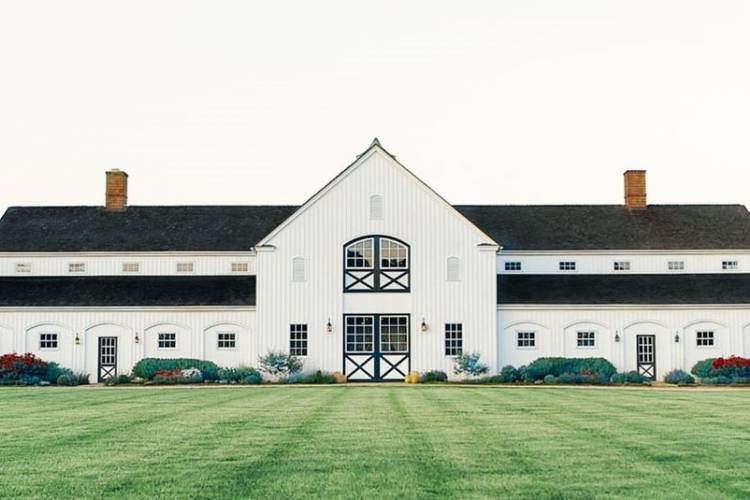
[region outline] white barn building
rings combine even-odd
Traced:
[[[128,371],[142,357],[191,357],[212,360],[221,365],[257,364],[258,356],[277,349],[303,357],[305,370],[343,371],[352,380],[401,380],[409,370],[451,370],[456,353],[477,351],[494,372],[507,364],[519,366],[542,356],[606,357],[620,370],[639,370],[658,379],[674,367],[688,370],[698,360],[721,355],[750,355],[750,213],[741,205],[647,205],[644,171],[625,172],[625,205],[517,206],[453,206],[405,168],[375,140],[352,164],[300,206],[127,206],[127,173],[108,171],[105,207],[10,207],[0,221],[0,352],[30,352],[101,379]]]

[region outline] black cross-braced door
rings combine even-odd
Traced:
[[[637,369],[638,373],[655,381],[656,375],[656,362],[655,339],[655,335],[636,335],[637,347]]]
[[[410,317],[406,314],[372,314],[368,315],[344,315],[344,349],[343,370],[349,381],[390,381],[403,380],[410,370],[410,342],[409,327]]]
[[[98,342],[98,382],[102,382],[108,379],[116,377],[117,373],[117,337],[99,337]]]

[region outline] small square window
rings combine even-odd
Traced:
[[[577,334],[577,347],[595,347],[595,332],[591,331],[578,331]]]
[[[158,349],[176,349],[176,333],[158,333]]]
[[[615,261],[613,267],[615,271],[629,271],[630,269],[630,262],[628,261]]]
[[[535,344],[535,332],[522,332],[518,331],[517,334],[517,347],[522,348],[532,348],[536,347]]]
[[[18,273],[30,273],[32,269],[32,267],[30,263],[17,263],[15,266],[15,272]]]
[[[231,271],[234,273],[247,273],[249,270],[249,263],[245,262],[236,262],[231,264]]]
[[[683,270],[685,269],[685,265],[684,261],[668,261],[668,270],[675,271]]]
[[[725,270],[737,270],[738,268],[738,261],[734,260],[730,261],[722,261],[722,269]]]
[[[58,333],[41,333],[40,338],[39,345],[40,349],[58,349]]]
[[[574,261],[560,261],[559,264],[559,270],[564,271],[572,271],[576,270],[576,262]]]
[[[522,263],[519,261],[507,261],[504,263],[505,271],[521,271],[522,269]]]
[[[177,263],[176,267],[176,271],[179,273],[192,273],[194,270],[194,264],[191,262],[186,262],[184,263]]]
[[[123,263],[122,266],[122,272],[125,273],[139,273],[140,271],[140,264],[138,263]]]
[[[290,345],[289,354],[295,356],[308,356],[308,333],[307,324],[290,324]]]
[[[445,323],[445,356],[458,356],[462,354],[462,323]]]
[[[82,273],[86,272],[86,264],[84,263],[69,263],[68,267],[68,271],[71,273]]]
[[[714,331],[697,331],[696,334],[696,345],[700,347],[714,347]]]
[[[232,333],[223,332],[217,333],[217,349],[236,349],[236,333],[230,332]]]

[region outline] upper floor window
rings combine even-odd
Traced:
[[[559,264],[559,270],[564,271],[572,271],[576,270],[576,262],[574,261],[560,261]]]
[[[447,281],[460,281],[460,272],[459,259],[456,257],[449,257],[447,260]]]
[[[668,261],[668,270],[676,271],[677,270],[683,270],[685,269],[685,265],[684,261]]]
[[[522,265],[520,261],[506,261],[504,264],[505,271],[521,271],[522,269]]]
[[[714,331],[696,331],[696,345],[700,347],[714,347]]]
[[[305,262],[304,258],[300,257],[296,257],[292,259],[292,281],[297,282],[301,282],[305,281]]]
[[[384,216],[383,212],[384,206],[383,197],[380,195],[372,195],[370,198],[370,220],[383,220]]]
[[[123,263],[122,266],[122,272],[125,273],[136,273],[140,272],[140,264],[138,263]]]
[[[69,263],[68,267],[68,271],[71,273],[82,273],[86,271],[86,264],[84,263]]]
[[[725,270],[737,270],[738,268],[738,261],[736,260],[733,260],[729,261],[722,261],[722,269]]]
[[[249,269],[249,263],[245,262],[235,262],[231,263],[231,272],[236,273],[247,273]]]
[[[181,263],[177,263],[176,266],[176,271],[179,273],[192,273],[194,270],[194,264],[191,262],[183,262]]]
[[[383,236],[370,236],[349,242],[344,248],[344,291],[372,291],[409,292],[410,276],[409,266],[410,252],[408,245],[396,239]]]
[[[29,263],[17,263],[15,266],[15,272],[18,273],[30,273],[32,268],[31,264]]]
[[[630,269],[630,262],[628,261],[615,261],[613,267],[614,271],[629,271]]]

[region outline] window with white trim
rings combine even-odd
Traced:
[[[572,271],[576,270],[576,262],[574,261],[560,261],[559,264],[559,270],[564,271]]]
[[[716,344],[714,343],[715,339],[714,331],[696,331],[696,345],[699,347],[712,347]]]
[[[190,262],[182,262],[176,264],[176,272],[181,273],[190,273],[194,272],[194,263]]]
[[[589,347],[590,348],[595,347],[595,331],[577,331],[577,347],[581,348],[585,348]]]
[[[408,292],[410,284],[409,253],[409,247],[396,239],[384,236],[369,236],[348,243],[344,248],[344,292]]]
[[[684,261],[668,261],[668,270],[673,271],[685,270],[685,265]]]
[[[217,349],[236,349],[236,333],[232,332],[217,332]]]
[[[58,333],[41,333],[39,339],[39,349],[58,349],[59,344],[58,343]]]
[[[139,273],[140,271],[140,264],[138,263],[123,263],[122,266],[122,272],[125,273]]]
[[[301,282],[305,281],[305,259],[302,257],[296,257],[292,259],[292,281],[297,282]]]
[[[86,272],[86,264],[84,263],[69,263],[68,266],[68,272],[73,273],[82,273]]]
[[[532,348],[536,347],[535,342],[536,338],[535,337],[535,332],[531,331],[518,331],[517,334],[517,347],[522,348]]]
[[[458,356],[462,354],[462,344],[463,340],[462,335],[462,323],[445,323],[445,356]]]
[[[382,195],[372,195],[370,198],[370,220],[383,220],[384,216],[384,203]]]
[[[235,262],[231,263],[231,272],[236,273],[247,273],[249,270],[249,263],[245,262]]]
[[[308,356],[308,329],[307,324],[290,324],[290,335],[289,354],[295,356]]]
[[[736,260],[732,260],[730,261],[722,261],[722,270],[737,270],[738,268],[738,261]]]
[[[157,347],[160,349],[176,349],[176,333],[170,332],[165,333],[158,333],[158,342]]]
[[[504,264],[505,271],[521,271],[522,269],[522,263],[519,261],[506,261]]]
[[[630,262],[628,261],[615,261],[613,264],[613,269],[616,271],[629,271],[630,269]]]
[[[16,263],[15,266],[15,272],[18,273],[30,273],[32,269],[32,265],[29,263]]]
[[[460,265],[458,257],[449,257],[446,263],[447,281],[451,281],[455,282],[460,281]]]

